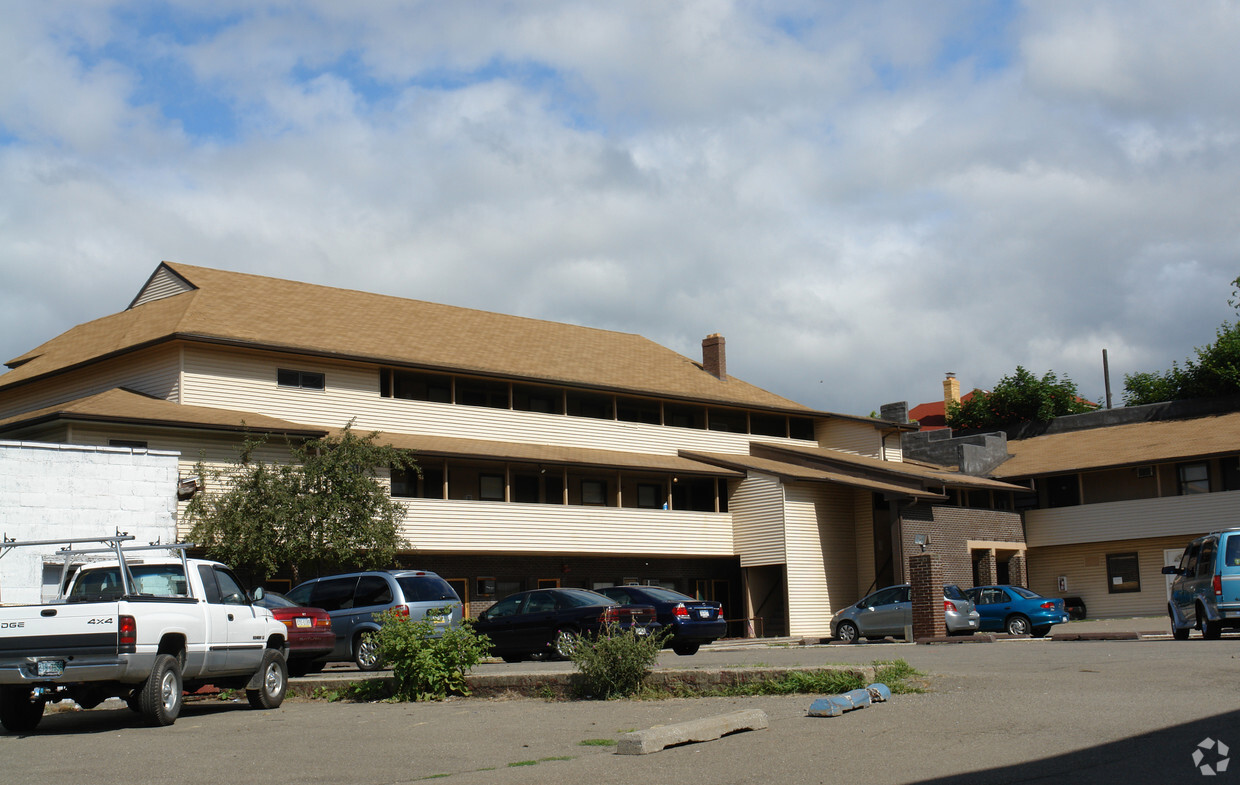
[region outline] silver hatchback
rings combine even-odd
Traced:
[[[881,589],[867,596],[857,603],[836,613],[832,622],[833,638],[851,642],[862,638],[877,640],[888,636],[903,637],[906,629],[912,625],[911,587],[908,583]],[[980,616],[974,605],[956,585],[946,584],[943,588],[944,614],[947,630],[950,635],[968,635],[979,630]]]

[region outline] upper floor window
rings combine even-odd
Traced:
[[[323,373],[303,371],[288,369],[277,369],[277,384],[281,387],[321,390],[325,389],[325,377]]]
[[[1074,474],[1048,477],[1045,482],[1047,492],[1046,503],[1048,507],[1060,507],[1077,505],[1081,503],[1081,498],[1079,476]]]
[[[1204,462],[1181,464],[1177,466],[1178,480],[1178,494],[1184,495],[1210,492],[1209,464]]]

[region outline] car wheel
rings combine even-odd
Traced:
[[[256,689],[247,689],[246,694],[250,707],[257,709],[274,709],[281,705],[287,688],[288,673],[283,655],[277,650],[269,648],[265,650],[259,673],[260,686]]]
[[[505,663],[516,663],[524,661],[527,657],[523,654],[519,653],[507,653],[499,655]]]
[[[682,642],[680,643],[673,643],[672,648],[677,655],[686,656],[690,656],[696,654],[700,648],[700,642]]]
[[[850,621],[841,621],[837,627],[836,636],[841,641],[852,643],[857,641],[859,637],[859,631],[856,625]]]
[[[1008,618],[1005,625],[1007,633],[1013,635],[1028,635],[1031,631],[1031,624],[1028,618],[1020,614],[1016,614]]]
[[[43,715],[44,702],[33,699],[32,688],[22,685],[2,685],[0,689],[0,724],[11,733],[27,733],[33,731],[39,724]]]
[[[576,631],[569,629],[565,629],[557,632],[556,638],[553,643],[553,651],[557,658],[564,660],[571,659],[580,637]]]
[[[177,658],[168,654],[159,654],[155,659],[152,670],[140,689],[138,700],[140,712],[149,725],[166,726],[173,724],[178,716],[182,705],[182,693],[183,687],[180,666]]]
[[[381,667],[381,659],[377,640],[372,632],[361,632],[354,641],[354,661],[359,670],[366,671],[375,671]]]
[[[1033,627],[1031,631],[1032,636],[1036,638],[1041,638],[1046,636],[1049,632],[1051,628],[1051,625],[1041,626]]]
[[[1171,625],[1171,632],[1174,639],[1178,641],[1183,641],[1189,639],[1190,628],[1180,628],[1176,626],[1172,618]]]

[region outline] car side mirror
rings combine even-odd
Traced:
[[[1183,573],[1178,567],[1173,565],[1171,565],[1162,567],[1162,574],[1167,575],[1179,575]]]
[[[251,593],[251,597],[253,602],[257,602],[262,600],[265,595],[264,589],[260,586],[255,588]]]

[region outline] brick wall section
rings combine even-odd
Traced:
[[[986,585],[998,583],[997,566],[997,562],[995,554],[993,550],[988,550],[984,554],[978,561],[978,585]]]
[[[942,588],[944,582],[940,559],[935,553],[925,553],[908,557],[911,588],[913,639],[946,636]]]
[[[7,441],[0,441],[0,533],[11,539],[32,540],[110,536],[119,531],[134,535],[138,543],[174,541],[179,453],[164,451]],[[53,554],[57,546],[18,548],[0,560],[0,603],[36,603],[55,595],[56,575],[47,586],[45,564],[59,561]]]
[[[1029,587],[1026,559],[1024,555],[1018,554],[1012,556],[1009,561],[1009,583],[1016,585]]]
[[[901,511],[904,553],[911,556],[920,552],[920,547],[914,544],[914,536],[927,535],[931,541],[926,550],[935,554],[941,559],[944,582],[966,588],[973,586],[972,556],[967,546],[967,540],[1024,543],[1023,529],[1019,513],[1009,511],[919,504]],[[1013,574],[1012,583],[1017,582]]]

